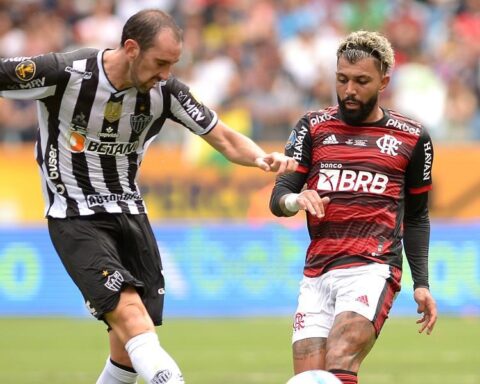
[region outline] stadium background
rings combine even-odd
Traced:
[[[333,88],[336,44],[348,31],[363,28],[385,32],[395,46],[397,63],[389,90],[382,95],[385,105],[419,119],[428,127],[435,142],[434,187],[431,202],[432,233],[430,266],[432,287],[442,317],[469,321],[460,327],[477,329],[457,348],[438,342],[436,349],[457,353],[461,350],[474,360],[458,374],[434,376],[447,363],[452,364],[451,354],[434,363],[421,383],[430,383],[442,376],[445,383],[480,383],[480,360],[468,354],[467,339],[479,340],[480,290],[480,87],[480,0],[453,1],[445,0],[415,1],[264,0],[102,1],[21,0],[0,2],[0,57],[29,56],[50,51],[64,51],[83,46],[116,48],[125,19],[140,8],[159,7],[173,14],[185,31],[184,55],[173,73],[186,82],[203,102],[217,111],[223,120],[271,150],[281,151],[294,123],[306,111],[335,103]],[[279,319],[282,357],[289,365],[289,330],[287,318],[295,308],[297,285],[308,240],[303,217],[276,219],[269,213],[267,204],[274,177],[255,170],[231,165],[184,129],[172,124],[165,127],[156,143],[150,148],[141,170],[141,185],[165,263],[168,286],[165,315],[190,328],[200,327],[206,334],[223,327],[216,322],[224,318],[246,325],[266,316]],[[22,383],[5,362],[22,361],[4,333],[11,327],[16,338],[33,324],[44,324],[47,333],[60,328],[58,317],[68,322],[88,318],[88,313],[54,252],[46,230],[38,173],[33,156],[36,115],[33,103],[0,100],[0,323],[5,325],[0,333],[1,372],[12,372],[12,383]],[[408,271],[392,315],[392,330],[405,328],[403,321],[416,314]],[[262,375],[234,382],[268,383],[281,382]],[[417,383],[398,372],[395,383]],[[409,347],[417,350],[429,341],[415,339]],[[242,341],[234,340],[224,353],[231,354]],[[206,382],[221,383],[226,378],[214,375]],[[170,335],[173,349],[178,348],[174,328]],[[379,383],[387,379],[371,375],[368,382]],[[50,382],[37,377],[24,382]],[[271,323],[258,325],[260,329],[271,329]],[[273,367],[266,361],[262,373]]]

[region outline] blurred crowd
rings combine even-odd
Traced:
[[[336,103],[334,84],[337,44],[349,31],[361,29],[379,30],[389,38],[396,52],[396,62],[390,86],[382,95],[384,105],[415,118],[428,127],[434,140],[448,142],[466,142],[480,139],[480,0],[351,0],[101,0],[0,0],[0,57],[31,56],[51,51],[69,51],[85,46],[100,48],[118,47],[122,26],[128,17],[142,8],[160,8],[173,15],[184,31],[184,53],[173,73],[190,86],[199,99],[218,112],[223,120],[256,140],[285,141],[292,127],[305,111],[319,109]],[[35,138],[36,114],[32,102],[23,102],[0,99],[0,141],[31,141]],[[185,130],[172,130],[166,133],[166,140],[183,139],[174,132]]]

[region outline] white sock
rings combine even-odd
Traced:
[[[183,377],[179,368],[173,359],[169,355],[160,345],[157,334],[153,332],[148,332],[135,336],[126,343],[125,348],[128,353],[134,368],[145,381],[149,384],[184,384]]]
[[[109,357],[103,370],[101,374],[96,383],[97,384],[136,384],[138,375],[137,373],[131,372],[120,368],[112,363]]]

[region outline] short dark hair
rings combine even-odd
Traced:
[[[173,32],[174,36],[179,42],[182,41],[183,33],[181,29],[170,15],[158,9],[146,9],[136,13],[127,20],[123,28],[121,40],[121,46],[123,47],[126,40],[129,39],[135,40],[139,45],[142,51],[146,50],[154,45],[154,38],[161,29],[169,29]]]

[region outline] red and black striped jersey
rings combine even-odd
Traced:
[[[167,118],[176,121],[197,135],[207,134],[217,124],[217,115],[194,98],[186,85],[173,77],[156,85],[147,93],[140,93],[133,87],[119,91],[111,84],[103,67],[103,51],[92,49],[83,49],[67,53],[53,53],[32,57],[5,58],[0,60],[0,97],[37,100],[39,124],[36,146],[36,158],[41,171],[46,216],[60,218],[105,212],[137,214],[147,212],[136,181],[138,170],[149,144],[155,139]]]
[[[349,126],[338,117],[338,107],[331,107],[324,110],[307,113],[299,121],[289,137],[285,153],[300,162],[297,172],[305,174],[306,188],[318,191],[320,196],[330,198],[325,217],[320,220],[307,213],[308,229],[311,241],[307,251],[304,274],[309,277],[318,276],[326,270],[364,264],[371,262],[385,263],[402,267],[402,227],[406,194],[418,194],[431,190],[432,178],[433,145],[427,131],[421,124],[390,110],[384,110],[384,116],[380,121],[357,126]]]

